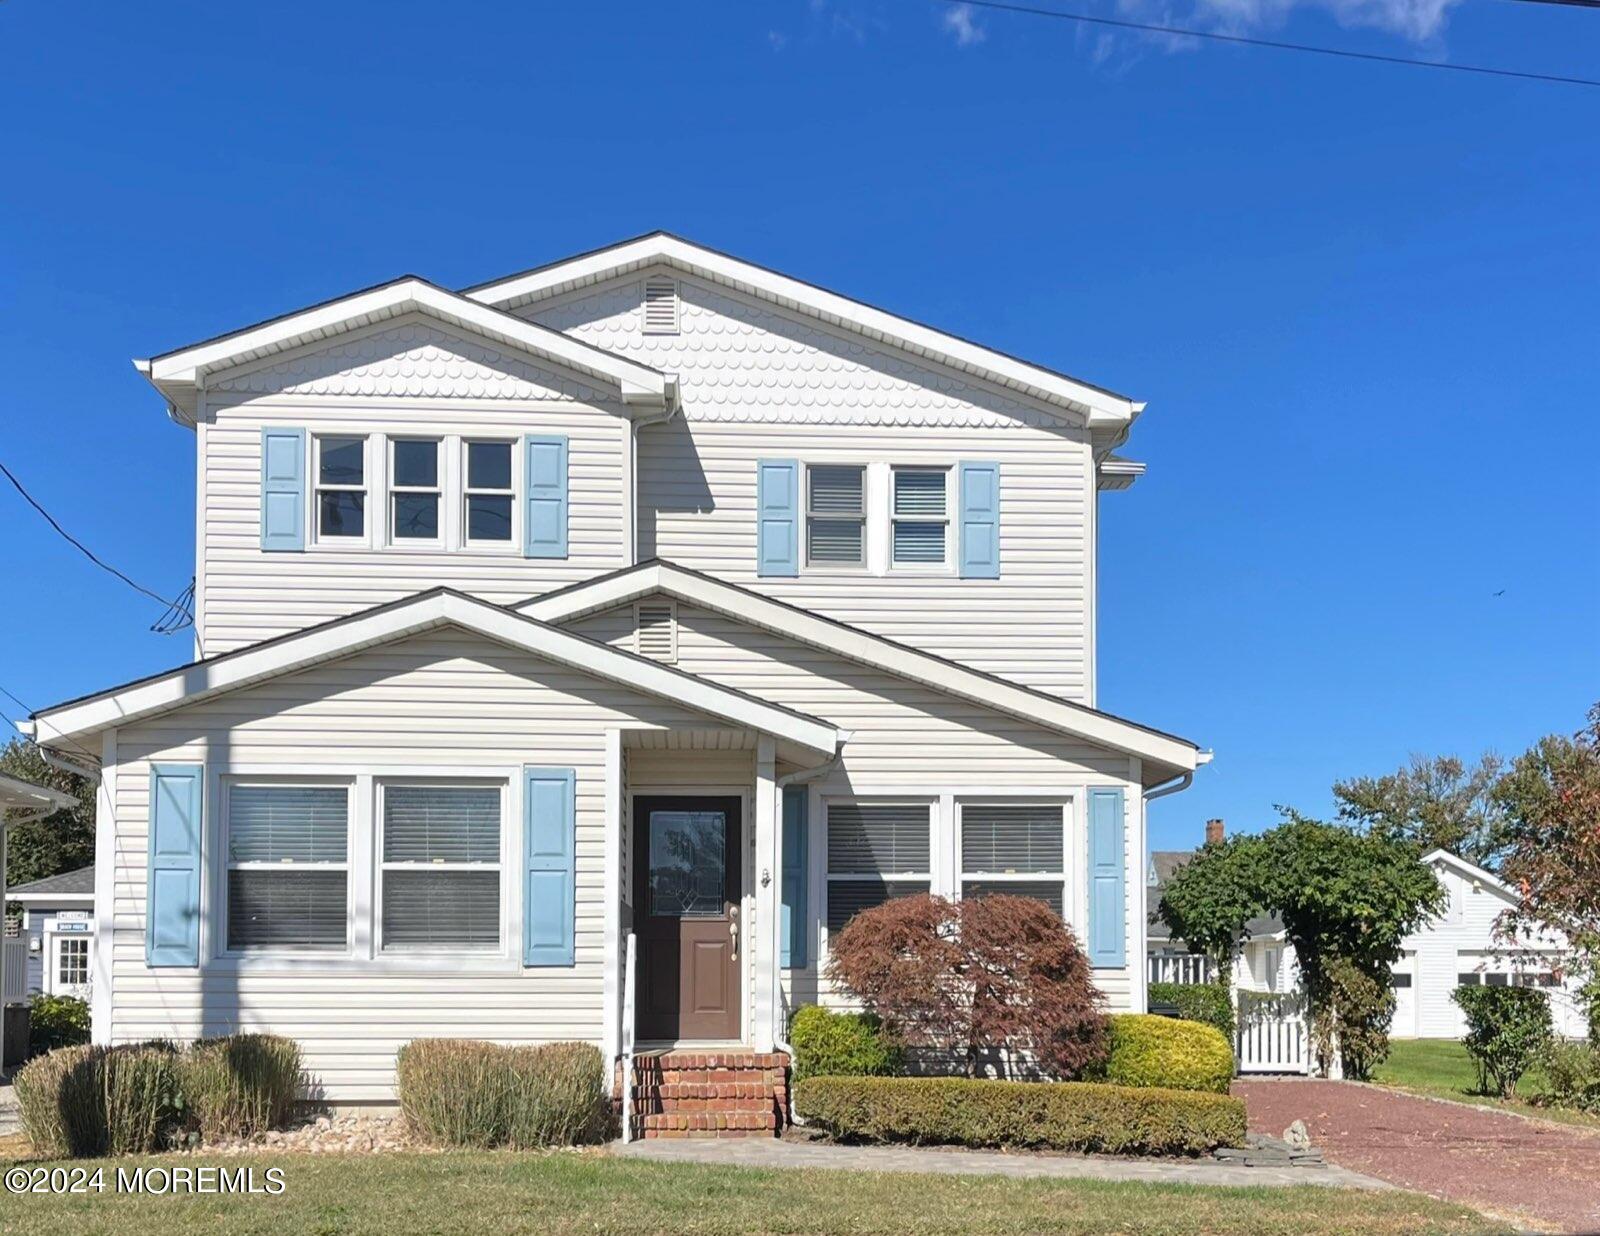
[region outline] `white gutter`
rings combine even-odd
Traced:
[[[1188,771],[1173,779],[1143,791],[1143,799],[1147,803],[1161,797],[1180,792],[1192,786],[1194,775],[1193,771]]]

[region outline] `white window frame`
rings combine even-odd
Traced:
[[[890,470],[886,507],[888,520],[887,539],[887,556],[889,571],[898,574],[948,574],[952,569],[951,520],[950,516],[951,486],[954,470],[949,464],[892,464]],[[937,473],[944,477],[944,508],[942,516],[898,516],[895,511],[897,477],[903,473]],[[943,527],[943,558],[938,562],[916,563],[902,563],[895,560],[895,526],[901,523],[918,524],[940,523]]]
[[[448,477],[446,464],[445,439],[443,435],[414,434],[391,434],[385,437],[386,470],[385,519],[385,543],[393,549],[442,548],[447,540],[448,507],[446,500]],[[435,483],[432,487],[401,485],[396,480],[395,456],[396,446],[401,443],[432,443],[436,456]],[[402,537],[397,534],[396,501],[401,495],[432,495],[436,503],[436,536],[432,538]]]
[[[876,880],[885,883],[916,881],[927,883],[929,893],[939,892],[936,883],[939,860],[940,809],[938,799],[918,796],[830,796],[823,799],[820,855],[823,877],[823,896],[818,916],[822,950],[825,955],[831,933],[829,909],[832,883],[839,882]],[[829,865],[829,833],[832,808],[842,806],[877,807],[916,807],[926,809],[928,817],[929,843],[929,869],[918,872],[834,872]]]
[[[217,900],[220,909],[214,919],[218,940],[217,956],[229,959],[273,957],[306,958],[347,958],[351,956],[356,931],[354,861],[356,821],[355,782],[349,778],[268,777],[252,776],[224,777],[221,787],[221,824],[219,846],[221,869]],[[230,909],[228,902],[229,873],[233,871],[319,871],[342,870],[346,877],[346,921],[345,940],[342,947],[234,946],[229,935]],[[346,853],[343,863],[321,862],[233,862],[231,855],[231,800],[233,791],[241,786],[283,789],[312,788],[343,788],[346,795]]]
[[[311,530],[310,544],[339,547],[366,547],[373,542],[373,465],[372,436],[366,432],[330,429],[311,435],[310,483],[311,507],[308,526]],[[333,439],[360,441],[363,475],[361,485],[333,483],[323,484],[321,477],[322,442]],[[326,492],[359,493],[363,498],[363,532],[359,536],[323,533],[320,517],[321,495]]]
[[[373,849],[374,892],[371,907],[373,956],[383,962],[419,958],[457,957],[473,962],[507,957],[511,948],[508,877],[514,866],[510,850],[512,830],[509,826],[511,802],[509,784],[505,779],[468,776],[456,777],[426,776],[387,776],[374,778]],[[383,881],[389,871],[494,871],[498,874],[499,902],[498,944],[493,948],[458,945],[386,949],[384,938]],[[387,789],[397,785],[434,788],[492,788],[498,791],[500,807],[500,834],[497,860],[494,864],[450,862],[389,862],[385,860],[385,797]]]
[[[521,441],[513,437],[475,434],[460,438],[459,461],[460,490],[459,511],[462,546],[480,551],[520,553],[522,533],[522,503],[520,499],[521,455]],[[510,497],[511,533],[509,540],[475,539],[470,536],[470,502],[474,496]],[[470,449],[473,445],[501,445],[509,448],[510,464],[510,486],[507,490],[471,486]]]
[[[68,994],[88,988],[92,971],[91,944],[92,936],[87,932],[52,932],[49,937],[51,942],[50,955],[47,959],[50,969],[50,991],[54,994]],[[62,972],[63,964],[66,960],[69,947],[76,953],[78,944],[82,946],[82,978],[68,979]]]
[[[873,521],[870,484],[870,469],[866,462],[817,460],[804,462],[802,479],[804,520],[801,532],[805,542],[801,548],[805,572],[815,574],[824,573],[867,574],[870,557],[871,525]],[[813,513],[811,505],[812,497],[811,474],[814,468],[855,469],[861,473],[861,500],[859,514],[829,512]],[[859,562],[813,561],[810,551],[812,519],[842,521],[859,519],[861,530],[861,556]]]
[[[1060,810],[1062,837],[1062,869],[1059,874],[1061,889],[1061,918],[1069,925],[1072,921],[1073,905],[1070,872],[1073,833],[1072,800],[1065,796],[1024,797],[969,795],[956,800],[955,859],[957,871],[954,886],[956,900],[963,896],[965,882],[1033,884],[1056,882],[1057,872],[993,872],[968,870],[965,865],[964,850],[965,810],[969,807],[1012,806],[1019,807],[1045,807]]]

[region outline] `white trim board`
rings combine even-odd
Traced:
[[[1195,768],[1210,758],[1192,743],[1074,703],[1049,696],[822,617],[664,560],[654,560],[524,601],[512,608],[545,622],[559,624],[658,592],[689,604],[712,610],[832,653],[1083,740],[1140,758],[1153,766],[1145,769],[1150,785]]]

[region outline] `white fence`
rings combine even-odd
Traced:
[[[1311,1070],[1311,1055],[1303,999],[1297,995],[1269,995],[1239,992],[1237,1005],[1236,1055],[1239,1073],[1270,1073],[1308,1075]]]
[[[0,944],[3,951],[3,988],[0,992],[0,1005],[27,1002],[28,940],[24,938],[5,938]]]
[[[1190,985],[1203,984],[1212,981],[1212,968],[1208,958],[1199,954],[1181,954],[1177,955],[1152,955],[1147,958],[1148,981],[1152,983],[1173,983]]]

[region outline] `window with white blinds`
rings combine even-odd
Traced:
[[[947,470],[896,468],[893,473],[893,500],[891,542],[892,563],[896,566],[943,566],[947,560]]]
[[[228,787],[225,812],[226,852],[227,947],[232,951],[271,949],[343,951],[348,943],[348,893],[349,789],[345,786],[314,786],[239,784]]]
[[[827,815],[827,924],[830,931],[841,929],[856,913],[894,898],[929,892],[931,884],[931,808],[930,804],[830,803]]]
[[[502,791],[496,786],[384,785],[382,792],[381,892],[381,937],[384,950],[452,949],[498,949],[500,942]]]
[[[809,565],[865,566],[865,470],[863,466],[807,465],[807,560]]]
[[[960,806],[961,868],[962,897],[967,898],[999,893],[1036,898],[1047,903],[1058,915],[1064,914],[1065,864],[1065,808],[1060,804],[964,803]]]

